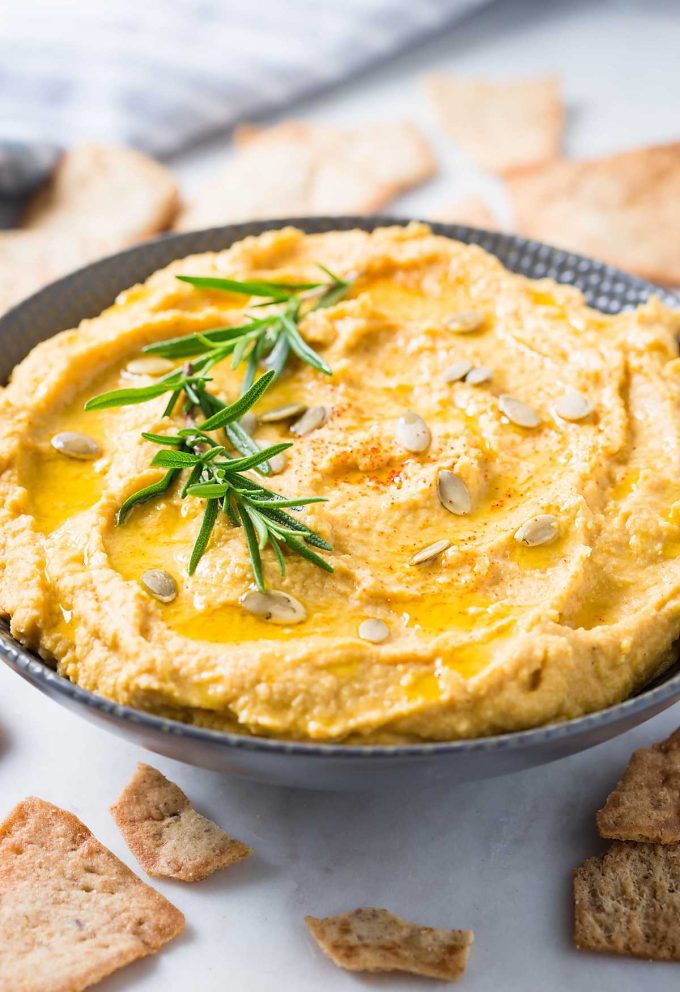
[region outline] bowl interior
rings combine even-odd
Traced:
[[[206,251],[218,251],[243,238],[291,224],[309,233],[360,228],[368,231],[384,225],[408,223],[405,219],[376,216],[356,217],[297,218],[254,222],[165,236],[90,265],[59,280],[11,309],[0,320],[0,382],[6,381],[15,365],[39,342],[101,312],[123,291],[176,259]],[[288,753],[351,754],[412,756],[500,747],[520,747],[551,734],[553,739],[587,731],[589,727],[606,726],[680,695],[679,663],[632,698],[609,709],[560,724],[488,738],[442,743],[354,747],[286,742],[204,730],[121,706],[83,689],[56,674],[39,656],[23,648],[11,635],[6,621],[0,621],[0,656],[37,686],[74,704],[91,707],[115,719],[212,744],[218,741],[235,748],[277,750]],[[478,245],[497,256],[509,270],[534,278],[548,277],[578,287],[590,305],[608,314],[638,306],[655,293],[669,306],[680,307],[680,296],[601,263],[517,236],[463,226],[432,223],[431,228],[436,233]]]

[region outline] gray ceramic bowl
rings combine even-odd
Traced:
[[[367,788],[407,781],[453,782],[492,776],[548,762],[602,742],[657,714],[680,698],[680,673],[677,665],[635,697],[603,711],[571,721],[522,732],[449,743],[356,747],[295,743],[208,731],[121,706],[75,685],[55,673],[38,656],[22,648],[9,634],[7,623],[0,621],[0,656],[19,675],[74,712],[157,753],[200,766],[282,784],[320,788]],[[292,223],[310,233],[359,227],[367,230],[404,220],[382,217],[344,217],[282,220],[244,224],[164,237],[95,263],[54,283],[11,310],[0,321],[0,381],[6,380],[15,364],[38,342],[101,312],[121,291],[174,260],[196,252],[224,249],[242,237]],[[499,257],[509,269],[533,277],[548,276],[580,288],[591,305],[609,314],[641,303],[655,291],[671,306],[680,306],[678,297],[600,263],[514,236],[460,226],[432,224],[435,232],[478,244]]]

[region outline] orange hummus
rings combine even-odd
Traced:
[[[483,250],[434,235],[423,224],[399,228],[311,235],[287,228],[244,241],[223,252],[185,258],[124,293],[103,314],[34,348],[0,396],[0,612],[10,616],[13,634],[81,686],[128,705],[211,727],[301,740],[381,742],[454,739],[530,727],[596,710],[622,699],[669,664],[680,627],[680,316],[653,299],[639,310],[611,317],[589,309],[575,289],[513,275]],[[182,414],[164,417],[165,397],[126,407],[84,412],[87,398],[130,382],[126,366],[152,341],[237,324],[255,300],[181,283],[178,274],[285,280],[316,279],[319,263],[355,281],[345,300],[302,319],[301,332],[334,370],[328,377],[296,360],[253,410],[256,415],[290,402],[330,409],[326,423],[296,439],[286,423],[259,423],[257,441],[295,440],[275,487],[284,495],[319,495],[328,501],[305,507],[299,516],[332,542],[332,575],[290,555],[283,580],[272,557],[263,551],[266,581],[305,605],[306,621],[288,627],[248,613],[240,603],[252,580],[244,532],[221,519],[193,576],[186,571],[202,508],[197,498],[180,500],[176,490],[134,509],[124,526],[115,526],[115,512],[128,495],[163,474],[149,464],[155,449],[140,434],[179,428]],[[101,456],[88,462],[62,456],[49,441],[59,431],[80,431],[97,441]],[[147,595],[139,577],[149,568],[164,569],[178,582],[177,598],[164,604]],[[407,412],[422,419],[430,438],[419,452],[403,447],[403,419]],[[237,396],[240,376],[225,362],[213,369],[213,388],[227,402]],[[358,635],[364,620],[382,620],[388,633],[378,644]],[[434,543],[442,550],[419,563],[418,553]]]

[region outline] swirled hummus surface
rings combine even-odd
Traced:
[[[271,232],[219,252],[180,260],[120,296],[104,314],[41,344],[18,366],[0,400],[0,611],[10,616],[13,634],[81,686],[128,705],[216,728],[295,739],[346,741],[446,740],[530,727],[596,710],[622,699],[669,664],[680,629],[680,316],[653,299],[639,310],[610,317],[588,308],[573,288],[514,276],[483,250],[431,234],[424,225],[308,235],[292,228]],[[330,407],[329,420],[295,442],[275,486],[282,495],[319,495],[328,501],[303,508],[299,517],[332,542],[332,575],[291,554],[283,580],[271,553],[263,552],[266,583],[299,599],[308,613],[305,622],[288,627],[248,613],[239,602],[253,581],[244,533],[222,515],[194,575],[186,569],[203,508],[198,498],[180,500],[177,489],[134,509],[121,527],[114,516],[126,496],[163,475],[149,464],[155,449],[140,434],[184,427],[182,412],[164,418],[165,396],[129,407],[83,412],[88,397],[128,383],[126,365],[150,342],[239,323],[255,300],[180,283],[178,273],[290,281],[317,279],[319,263],[355,281],[345,300],[302,319],[301,333],[334,370],[329,378],[295,360],[254,409],[255,414],[290,403]],[[58,431],[80,431],[97,441],[102,454],[89,462],[62,456],[49,441]],[[400,442],[399,420],[409,410],[424,419],[432,439],[424,451],[408,451]],[[149,597],[139,579],[151,567],[173,575],[180,592],[170,604]],[[469,512],[450,512],[439,499],[440,472],[452,472],[469,494]],[[227,402],[237,396],[241,377],[226,361],[212,370],[213,388]],[[522,427],[508,415],[507,397],[528,404],[540,422]],[[549,541],[536,544],[522,540],[535,517],[550,518]],[[291,438],[287,423],[260,424],[255,435],[260,442]],[[366,619],[382,620],[390,633],[380,644],[358,636]],[[412,556],[436,541],[449,545],[429,561],[411,565]],[[450,373],[455,365],[490,371],[478,384]],[[476,329],[461,333],[454,318],[461,313],[478,317]]]

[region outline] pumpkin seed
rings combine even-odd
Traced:
[[[507,394],[504,394],[499,397],[499,407],[502,413],[515,425],[527,428],[536,428],[541,422],[540,415],[529,405]]]
[[[450,512],[457,515],[465,515],[470,513],[472,505],[469,489],[464,481],[454,473],[448,470],[441,470],[438,477],[438,494],[441,505]]]
[[[327,421],[330,415],[330,408],[323,405],[308,408],[304,414],[290,426],[290,431],[298,436],[304,436],[323,426]]]
[[[414,453],[424,452],[429,446],[431,442],[431,432],[423,418],[411,411],[407,411],[398,419],[396,430],[396,439],[399,444],[408,451]]]
[[[515,540],[528,547],[535,547],[550,543],[557,538],[559,531],[559,522],[553,515],[543,514],[531,518],[519,527],[514,536]]]
[[[134,376],[144,376],[157,377],[165,374],[173,369],[175,365],[169,360],[161,357],[149,356],[134,359],[128,362],[125,368],[125,372]]]
[[[472,369],[471,369],[465,378],[466,383],[475,386],[491,381],[493,374],[491,370],[485,367],[477,367]]]
[[[582,393],[576,390],[570,389],[558,400],[555,406],[555,411],[558,416],[567,421],[578,421],[584,419],[592,413],[593,407],[587,397]]]
[[[274,590],[263,592],[252,590],[242,596],[240,602],[244,609],[254,615],[277,624],[297,624],[303,622],[307,616],[306,608],[294,597],[282,591]]]
[[[286,454],[283,452],[280,453],[268,459],[270,470],[272,475],[277,475],[282,473],[286,468],[288,464]],[[269,446],[269,442],[254,442],[262,449],[263,449]]]
[[[361,639],[378,644],[386,640],[389,636],[389,628],[381,619],[367,619],[360,623],[358,629],[358,634]]]
[[[485,322],[485,315],[477,311],[461,311],[450,315],[446,318],[444,323],[448,329],[456,333],[469,333],[479,330]]]
[[[74,459],[83,460],[93,460],[101,456],[101,449],[98,443],[92,438],[86,435],[76,432],[65,431],[55,434],[51,439],[51,446],[61,454]]]
[[[300,417],[307,409],[306,405],[298,403],[293,403],[271,409],[260,415],[260,423],[272,423],[286,420],[290,420],[296,417]]]
[[[176,582],[171,574],[163,570],[153,568],[145,571],[141,577],[141,584],[154,598],[164,603],[168,603],[175,599],[178,591]]]
[[[446,539],[442,539],[431,544],[423,548],[412,556],[410,560],[409,564],[414,565],[420,565],[431,561],[436,558],[450,546],[450,542]]]
[[[258,420],[255,414],[251,411],[247,411],[240,420],[239,423],[242,429],[251,436],[256,429],[258,424]]]
[[[471,371],[473,367],[471,363],[466,361],[460,361],[450,366],[444,373],[443,378],[444,382],[451,383],[459,381],[465,378]]]

